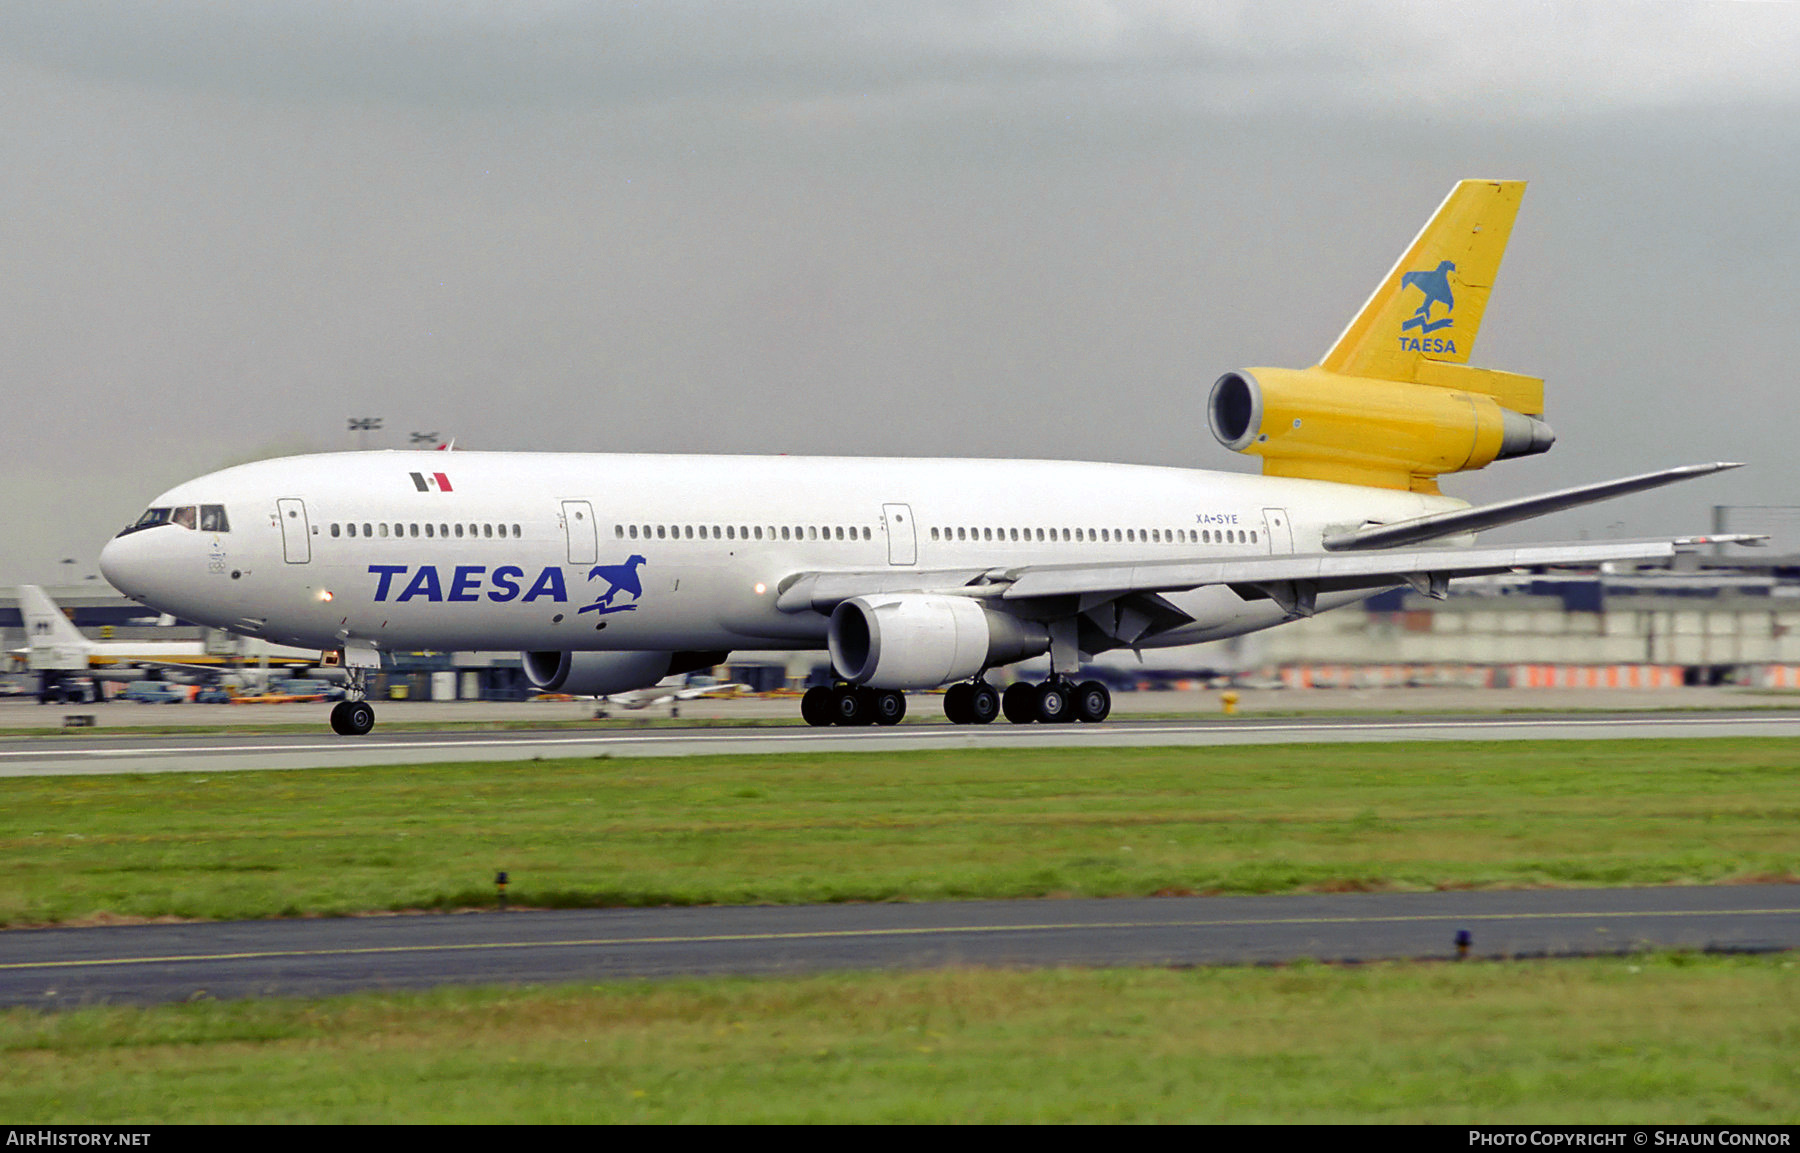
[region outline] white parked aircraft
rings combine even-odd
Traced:
[[[747,684],[729,683],[688,684],[685,677],[666,678],[670,683],[661,683],[644,689],[606,695],[602,699],[607,704],[634,711],[662,705],[678,706],[680,702],[710,697],[730,697],[749,688]]]
[[[1475,508],[1439,493],[1436,476],[1548,449],[1540,380],[1465,364],[1524,189],[1520,182],[1466,181],[1457,186],[1318,366],[1226,372],[1207,402],[1212,432],[1227,447],[1263,457],[1264,476],[1114,464],[1047,461],[404,452],[303,456],[237,466],[175,487],[103,549],[101,570],[124,594],[166,613],[282,643],[336,651],[350,670],[353,697],[332,711],[337,732],[367,733],[374,712],[359,690],[385,650],[522,650],[525,673],[540,690],[615,695],[723,661],[731,649],[828,649],[839,684],[808,691],[801,710],[811,724],[895,723],[906,711],[900,690],[952,685],[944,704],[952,722],[1104,720],[1111,700],[1100,681],[1075,682],[1084,660],[1104,650],[1189,644],[1261,630],[1404,583],[1441,597],[1448,579],[1521,567],[1662,558],[1709,538],[1477,547],[1474,532],[1724,469],[1725,463],[1689,466]],[[1047,653],[1052,676],[999,693],[983,677],[989,668]]]
[[[211,649],[202,641],[98,641],[85,637],[41,586],[20,585],[17,592],[27,639],[27,647],[10,654],[40,677],[40,700],[87,692],[78,679],[130,682],[154,677],[185,683],[211,683],[257,676],[257,661],[275,665],[290,676],[295,666],[317,665],[321,659],[319,652],[279,647],[256,641],[237,643],[229,653]]]

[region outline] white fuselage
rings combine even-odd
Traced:
[[[330,650],[360,644],[384,650],[643,650],[818,649],[825,645],[826,616],[776,607],[785,582],[802,573],[993,569],[1153,560],[1222,559],[1319,550],[1322,532],[1462,507],[1451,498],[1322,482],[1146,466],[1050,461],[412,452],[377,452],[286,458],[233,467],[180,485],[157,497],[152,507],[225,506],[230,529],[215,533],[175,522],[121,535],[108,544],[100,560],[107,578],[128,596],[180,617],[293,645]],[[1166,596],[1195,622],[1145,642],[1166,646],[1222,638],[1281,623],[1285,615],[1269,601],[1245,601],[1227,588],[1209,587]],[[1365,590],[1321,599],[1321,610],[1366,596]]]

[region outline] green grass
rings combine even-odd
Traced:
[[[969,971],[613,984],[588,987],[369,995],[319,1001],[264,1001],[0,1014],[0,1113],[9,1123],[576,1122],[1075,1122],[1794,1123],[1800,1116],[1800,970],[1791,956],[1721,958],[1678,954],[1584,961],[1156,970]]]
[[[1775,738],[1685,741],[1411,743],[1089,751],[1009,750],[538,761],[335,770],[9,779],[0,784],[0,923],[17,925],[109,916],[231,918],[491,904],[495,871],[510,873],[512,903],[547,907],[1325,890],[1701,883],[1800,876],[1800,743]]]

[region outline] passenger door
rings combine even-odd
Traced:
[[[597,528],[589,501],[566,500],[561,503],[567,540],[568,560],[571,565],[589,565],[597,563]]]
[[[1294,550],[1291,526],[1286,509],[1267,508],[1263,510],[1264,534],[1269,546],[1269,551],[1271,555],[1291,554]]]
[[[910,506],[906,504],[883,504],[883,517],[887,532],[890,565],[913,565],[917,563],[917,549],[916,538]]]
[[[298,498],[279,498],[277,504],[286,562],[291,564],[310,563],[310,528],[303,501]]]

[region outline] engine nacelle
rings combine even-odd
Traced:
[[[834,671],[847,681],[885,689],[923,689],[970,677],[988,667],[1040,655],[1049,650],[1049,637],[1045,626],[991,610],[978,600],[966,597],[919,594],[887,594],[854,598],[840,603],[832,613],[828,633],[828,645]]]
[[[524,672],[532,685],[541,691],[565,693],[580,696],[600,696],[649,687],[666,677],[712,667],[725,661],[729,654],[724,652],[602,651],[542,651],[521,653]]]
[[[1257,368],[1226,373],[1215,384],[1208,402],[1208,421],[1216,438],[1230,450],[1263,456],[1265,474],[1318,479],[1435,492],[1437,474],[1481,468],[1495,460],[1544,452],[1554,443],[1554,432],[1541,420],[1504,406],[1480,392],[1431,384],[1341,375],[1317,367],[1304,370]],[[1462,369],[1473,383],[1506,375]],[[1458,371],[1461,366],[1437,366],[1440,376]]]

